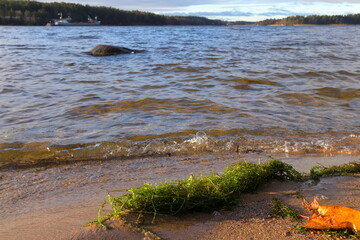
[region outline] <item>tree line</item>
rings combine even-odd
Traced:
[[[278,25],[290,26],[300,24],[311,24],[318,25],[341,24],[360,24],[360,14],[350,14],[346,15],[321,15],[299,16],[293,16],[287,17],[283,19],[268,19],[261,21],[257,22],[257,26],[258,25],[264,26],[277,24]]]
[[[136,11],[127,11],[109,7],[93,7],[93,6],[62,2],[42,3],[34,1],[24,0],[0,0],[0,25],[44,25],[53,19],[58,17],[58,13],[62,13],[64,17],[70,16],[74,22],[86,21],[88,16],[93,17],[97,16],[102,23],[102,25],[223,25],[224,23],[219,20],[211,20],[203,17],[187,16],[168,16],[160,15],[148,12]]]
[[[30,0],[0,0],[0,25],[45,25],[53,19],[58,17],[58,13],[62,13],[64,17],[71,16],[74,22],[86,21],[88,16],[93,17],[97,16],[103,25],[115,25],[119,26],[140,25],[256,25],[260,26],[275,25],[279,25],[290,26],[298,24],[314,24],[318,25],[335,24],[360,24],[360,14],[336,15],[322,15],[300,16],[292,16],[281,19],[268,19],[254,23],[241,21],[233,22],[229,22],[218,20],[211,20],[204,17],[188,16],[167,16],[155,14],[150,12],[136,11],[127,11],[109,7],[97,7],[72,3],[57,2],[47,3],[42,3]]]

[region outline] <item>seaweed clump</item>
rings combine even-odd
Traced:
[[[273,159],[260,164],[256,164],[245,161],[236,164],[232,166],[227,167],[222,175],[213,172],[208,176],[195,177],[192,173],[187,179],[175,181],[167,181],[153,184],[145,183],[142,186],[128,190],[128,193],[115,197],[108,193],[108,200],[112,208],[112,212],[105,217],[98,216],[98,220],[96,222],[100,223],[113,216],[121,216],[127,213],[152,214],[154,220],[157,214],[166,215],[174,215],[182,213],[197,212],[208,212],[225,208],[230,208],[236,205],[236,199],[243,193],[247,193],[252,192],[265,183],[272,179],[281,180],[302,180],[302,176],[298,171],[294,170],[292,166],[277,160]]]
[[[279,216],[284,218],[286,217],[296,221],[300,221],[299,213],[295,210],[294,210],[287,206],[280,200],[276,198],[273,198],[272,201],[272,215],[275,216]]]
[[[319,179],[320,177],[329,176],[336,176],[352,174],[360,173],[360,163],[354,162],[337,166],[326,167],[322,166],[316,166],[310,169],[310,177],[313,179]]]

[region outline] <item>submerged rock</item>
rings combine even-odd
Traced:
[[[90,55],[97,56],[107,56],[121,54],[127,54],[143,52],[143,50],[137,50],[129,49],[124,47],[120,47],[108,45],[98,45],[88,52]]]

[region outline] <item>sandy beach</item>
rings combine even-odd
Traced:
[[[135,231],[120,222],[114,221],[112,230],[106,231],[92,227],[84,227],[85,223],[96,218],[99,207],[103,202],[108,192],[121,194],[115,191],[123,191],[132,187],[140,186],[144,182],[157,182],[165,180],[186,178],[190,173],[198,174],[211,167],[220,173],[224,167],[244,158],[254,162],[266,160],[266,156],[254,155],[240,156],[233,154],[224,155],[216,154],[187,157],[181,156],[173,157],[138,159],[122,161],[92,162],[17,170],[1,170],[0,175],[1,183],[0,188],[2,193],[0,197],[1,220],[0,239],[135,239],[151,239],[151,237]],[[240,196],[238,207],[231,211],[220,210],[210,214],[197,213],[176,217],[158,217],[154,225],[145,220],[143,227],[156,233],[164,239],[325,239],[323,235],[319,235],[315,232],[308,232],[304,235],[297,231],[296,227],[299,223],[287,219],[275,218],[271,217],[271,199],[278,198],[287,205],[297,210],[302,214],[310,216],[310,213],[302,209],[300,195],[305,197],[310,202],[315,195],[325,195],[328,199],[322,201],[321,205],[340,205],[354,208],[360,210],[360,181],[358,177],[350,176],[322,178],[316,185],[294,182],[271,182],[260,188],[257,192]],[[289,163],[299,171],[306,172],[313,166],[319,164],[326,166],[360,160],[358,156],[313,157],[288,157],[280,156],[276,158]],[[152,168],[148,166],[149,161],[153,162]]]

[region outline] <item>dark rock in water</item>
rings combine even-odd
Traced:
[[[98,45],[88,52],[90,55],[97,56],[107,56],[121,54],[127,54],[143,52],[143,50],[135,50],[122,47],[113,46],[109,45]]]

